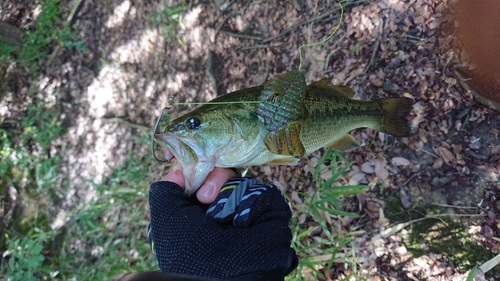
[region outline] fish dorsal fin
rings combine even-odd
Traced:
[[[301,156],[305,155],[306,151],[300,139],[300,132],[303,124],[299,121],[294,121],[286,124],[281,127],[275,131],[267,134],[264,138],[264,142],[269,151],[275,154],[295,156]]]
[[[354,90],[351,88],[347,86],[343,85],[331,85],[329,79],[321,79],[321,80],[314,82],[309,85],[311,87],[316,87],[326,89],[333,91],[343,97],[348,98],[352,98],[355,94]]]
[[[342,151],[346,151],[355,149],[359,147],[360,147],[360,145],[351,135],[347,134],[342,137],[341,138],[327,144],[327,147],[338,150]]]
[[[277,165],[286,165],[293,166],[298,164],[299,160],[298,158],[290,157],[286,157],[288,158],[275,159],[271,161],[268,163],[266,164]]]

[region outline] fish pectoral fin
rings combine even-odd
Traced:
[[[334,141],[327,144],[327,147],[338,150],[343,151],[347,151],[355,149],[359,147],[360,147],[360,145],[351,135],[347,134],[345,135],[339,139]]]
[[[317,87],[331,90],[343,97],[347,98],[351,98],[355,95],[355,91],[351,88],[347,86],[343,85],[331,85],[329,79],[324,79],[317,81],[310,84],[309,87]]]
[[[297,165],[300,160],[300,159],[292,157],[287,158],[275,159],[266,164],[275,165],[286,165],[293,166]]]
[[[300,139],[300,131],[302,127],[302,122],[298,121],[294,121],[284,125],[276,130],[267,134],[264,138],[264,142],[266,146],[270,152],[275,154],[295,156],[296,157],[305,155],[306,151]]]

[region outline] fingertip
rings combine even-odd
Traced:
[[[161,181],[166,181],[173,182],[180,186],[183,188],[185,187],[185,183],[184,176],[182,170],[171,170],[168,174],[161,179]]]
[[[205,204],[209,204],[213,203],[224,184],[232,177],[236,176],[236,173],[230,169],[222,168],[215,168],[208,176],[204,184],[200,188],[197,192],[197,197],[200,202]]]
[[[204,204],[211,204],[215,199],[221,188],[221,186],[216,186],[213,182],[209,181],[206,181],[200,188],[197,192],[197,197],[200,202]]]

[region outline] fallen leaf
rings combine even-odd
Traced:
[[[439,158],[435,160],[433,164],[433,169],[440,169],[442,166],[444,162],[442,158]]]
[[[411,205],[409,198],[406,192],[402,189],[400,191],[400,201],[404,209],[408,209]]]
[[[397,84],[390,82],[384,82],[383,84],[383,88],[384,90],[395,91],[399,90],[400,88]]]
[[[365,174],[363,173],[356,173],[354,174],[353,174],[349,180],[349,185],[356,185],[362,180],[365,178]]]
[[[374,169],[376,174],[378,178],[384,180],[388,178],[389,173],[385,168],[386,160],[384,159],[376,159],[372,161],[375,163],[375,167]]]
[[[480,148],[481,146],[480,142],[478,141],[471,143],[467,146],[470,146],[468,147],[475,150]]]
[[[370,75],[369,76],[369,81],[374,85],[378,87],[381,87],[383,85],[383,81],[376,76],[377,75],[372,74]]]
[[[406,166],[411,164],[411,163],[408,159],[401,157],[393,157],[391,161],[394,165],[399,166]]]
[[[496,139],[499,133],[499,130],[495,128],[493,128],[489,131],[495,136]]]
[[[494,145],[496,146],[491,147],[491,152],[492,154],[496,154],[500,152],[500,145]]]
[[[370,174],[375,172],[374,168],[371,166],[369,162],[364,162],[366,163],[362,164],[361,169],[364,173],[366,173]]]
[[[296,191],[293,191],[291,195],[291,200],[297,203],[298,204],[303,204],[303,202]]]
[[[300,215],[298,220],[299,224],[301,224],[305,223],[305,222],[307,218],[307,214],[304,213]]]
[[[443,159],[447,164],[456,162],[456,159],[450,151],[444,147],[441,146],[436,148],[436,151],[439,156],[443,158]]]
[[[459,154],[462,150],[462,145],[460,144],[456,144],[458,145],[452,145],[453,149],[455,154]]]
[[[375,171],[376,174],[379,179],[383,179],[383,180],[387,179],[387,178],[389,174],[389,173],[386,169],[382,167],[382,168],[379,169]]]

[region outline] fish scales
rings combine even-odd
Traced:
[[[163,147],[168,160],[176,159],[177,167],[183,169],[187,195],[193,194],[215,167],[234,167],[260,165],[267,163],[291,165],[299,161],[296,157],[312,152],[324,146],[329,146],[336,149],[347,150],[359,147],[358,143],[347,133],[353,129],[367,127],[399,137],[407,137],[413,134],[413,129],[407,118],[413,107],[413,100],[408,98],[382,98],[371,101],[351,100],[354,92],[346,86],[331,86],[327,80],[320,80],[306,86],[303,75],[298,72],[288,72],[269,81],[263,85],[238,91],[219,97],[196,109],[170,122],[163,132],[155,135],[155,140]]]

